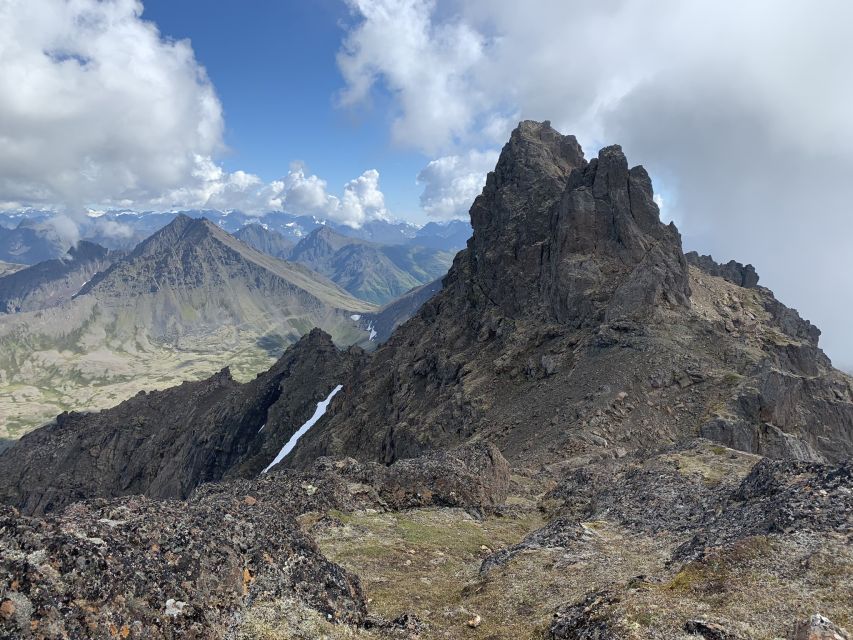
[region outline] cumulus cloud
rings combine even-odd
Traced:
[[[646,165],[666,199],[668,215],[679,223],[687,247],[712,253],[718,258],[754,262],[765,284],[825,330],[822,343],[839,364],[853,366],[853,346],[845,320],[853,313],[853,254],[849,245],[853,229],[853,117],[853,84],[848,79],[853,62],[853,5],[845,0],[827,0],[818,7],[805,0],[760,0],[736,5],[710,0],[661,0],[652,4],[617,0],[587,4],[562,0],[438,2],[419,0],[350,0],[355,17],[339,54],[347,104],[359,104],[380,90],[393,98],[393,130],[396,141],[432,155],[464,155],[467,148],[482,148],[494,139],[510,118],[550,119],[559,130],[577,135],[589,154],[608,143],[621,142],[632,162]],[[425,191],[426,205],[442,199]]]
[[[251,172],[226,172],[214,158],[222,150],[223,112],[214,89],[187,40],[175,41],[163,37],[154,24],[143,19],[143,4],[137,0],[1,0],[0,5],[0,181],[0,211],[34,207],[63,213],[54,226],[70,239],[76,236],[69,224],[92,226],[82,215],[87,206],[140,209],[240,209],[253,214],[285,209],[314,214],[356,226],[370,219],[387,217],[378,171],[370,170],[345,185],[340,197],[328,193],[325,181],[298,168],[283,178],[267,184]],[[126,233],[120,228],[103,228],[105,235]]]
[[[429,216],[446,219],[466,217],[474,198],[478,195],[485,183],[486,174],[493,168],[497,160],[498,152],[494,150],[484,151],[471,150],[464,154],[444,156],[431,161],[422,169],[417,178],[419,184],[423,185],[423,191],[420,197],[420,205]]]
[[[394,137],[399,141],[408,142],[413,140],[432,153],[465,136],[473,125],[479,108],[485,107],[485,103],[473,90],[467,74],[484,56],[484,38],[476,30],[461,22],[434,22],[431,18],[433,3],[427,0],[347,0],[352,10],[363,19],[349,33],[338,56],[338,64],[347,84],[340,97],[343,105],[359,104],[368,99],[372,88],[380,81],[397,99],[400,107],[392,125]]]
[[[184,209],[195,208],[225,210],[239,210],[247,214],[260,216],[271,211],[285,211],[299,215],[312,215],[358,228],[369,220],[390,219],[379,184],[380,173],[372,168],[344,185],[340,196],[330,193],[326,180],[312,174],[307,174],[304,166],[295,162],[286,176],[266,184],[256,176],[239,171],[231,173],[225,172],[211,161],[199,162],[195,183],[171,191],[163,196],[150,200],[148,205],[162,209]]]
[[[221,106],[212,85],[195,58],[189,42],[163,39],[154,24],[142,19],[142,4],[134,0],[4,0],[0,5],[0,138],[0,202],[33,206],[57,205],[79,210],[87,203],[115,203],[143,201],[193,181],[199,157],[209,157],[220,149],[223,125]]]
[[[292,213],[315,215],[358,228],[368,221],[380,219],[389,219],[389,214],[385,206],[384,195],[379,186],[379,171],[371,169],[345,184],[341,197],[328,193],[326,181],[314,175],[305,176],[304,167],[294,166],[286,177],[275,183],[275,199],[281,208]]]

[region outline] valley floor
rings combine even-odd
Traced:
[[[4,383],[0,379],[0,438],[16,439],[50,420],[63,411],[91,411],[112,407],[141,391],[149,391],[177,386],[186,381],[201,380],[219,371],[227,362],[234,378],[240,381],[248,381],[271,366],[277,358],[268,351],[248,342],[224,347],[218,351],[157,348],[135,353],[105,350],[101,352],[82,354],[70,352],[33,352],[24,367],[12,374],[13,380]]]

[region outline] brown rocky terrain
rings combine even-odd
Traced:
[[[607,147],[587,163],[576,141],[543,123],[521,122],[471,210],[474,234],[437,292],[375,352],[339,351],[325,333],[313,330],[256,380],[237,384],[225,372],[199,382],[133,398],[101,414],[66,414],[0,455],[0,498],[10,506],[0,516],[0,576],[0,632],[12,637],[415,638],[642,640],[847,638],[853,623],[853,383],[818,348],[819,330],[776,300],[751,267],[683,253],[677,229],[661,223],[647,173],[629,166],[619,147]],[[290,453],[267,473],[262,471],[298,432],[304,433]]]

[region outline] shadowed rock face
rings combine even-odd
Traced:
[[[651,180],[641,166],[630,169],[620,147],[612,146],[601,150],[598,157],[583,169],[573,172],[561,201],[552,214],[550,269],[540,280],[548,290],[554,318],[559,322],[575,326],[587,324],[647,318],[661,305],[689,307],[690,290],[687,264],[681,250],[680,236],[674,225],[664,226],[659,219],[659,210],[653,199]]]
[[[574,136],[562,136],[547,123],[525,121],[514,131],[502,152],[494,171],[489,174],[482,194],[477,197],[470,210],[471,222],[474,231],[466,252],[457,258],[457,263],[466,261],[471,274],[466,277],[489,302],[498,306],[508,315],[527,315],[541,307],[541,277],[546,260],[545,245],[552,236],[551,211],[563,193],[572,170],[587,166],[582,150]],[[458,263],[451,272],[461,276]]]
[[[750,264],[744,265],[731,259],[727,264],[720,264],[714,261],[713,257],[709,255],[701,255],[694,251],[685,254],[688,263],[701,269],[710,275],[721,277],[733,283],[746,288],[751,288],[757,286],[759,278],[754,267]]]
[[[16,446],[0,454],[0,498],[26,512],[38,514],[55,511],[74,501],[89,498],[142,494],[155,498],[186,498],[198,484],[220,480],[226,476],[256,476],[275,456],[283,444],[314,411],[317,402],[327,396],[330,389],[347,379],[364,354],[360,349],[338,350],[327,334],[315,329],[290,348],[270,370],[245,385],[234,381],[226,369],[206,380],[184,384],[164,391],[141,393],[113,408],[97,413],[68,413],[58,416],[56,422],[26,435]]]

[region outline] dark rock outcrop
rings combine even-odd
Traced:
[[[554,317],[558,322],[574,326],[648,317],[661,305],[689,307],[690,290],[686,262],[681,250],[680,236],[674,225],[664,226],[659,219],[659,210],[654,202],[650,177],[641,166],[630,169],[620,147],[612,146],[601,150],[598,156],[583,169],[572,173],[561,201],[552,216],[549,274],[543,284],[548,292]]]
[[[717,623],[701,620],[688,620],[684,626],[684,631],[692,635],[699,636],[708,640],[739,640],[738,636],[728,631],[724,626]]]
[[[840,465],[830,465],[793,461],[779,461],[765,458],[758,463],[750,473],[730,495],[726,496],[718,516],[709,518],[699,533],[675,551],[675,556],[680,559],[699,557],[709,548],[727,545],[749,536],[803,532],[830,532],[853,539],[853,460],[849,459]]]
[[[607,607],[617,602],[617,595],[607,591],[601,591],[588,594],[582,601],[563,607],[555,613],[550,629],[551,638],[555,640],[620,640],[623,636],[612,628],[608,615]]]
[[[390,466],[368,463],[362,464],[352,459],[336,460],[322,459],[314,469],[328,469],[349,480],[372,486],[383,503],[393,510],[432,506],[457,507],[476,510],[492,508],[502,503],[507,497],[510,473],[509,465],[494,445],[482,444],[472,444],[448,451],[440,451],[416,458],[399,460]]]
[[[513,133],[470,212],[474,233],[466,250],[459,253],[441,289],[381,347],[351,383],[355,393],[300,443],[288,464],[307,466],[319,455],[348,455],[387,463],[479,437],[495,442],[508,458],[539,461],[624,441],[628,448],[653,446],[702,434],[753,452],[783,457],[832,459],[853,453],[849,424],[853,411],[848,378],[836,372],[816,345],[817,335],[797,313],[775,300],[768,289],[750,285],[747,267],[738,286],[717,275],[693,281],[676,228],[660,222],[649,177],[642,167],[630,168],[619,147],[606,147],[588,164],[574,138],[560,135],[546,123],[522,122]],[[786,389],[809,389],[813,399],[794,409],[778,391],[780,375]],[[752,411],[739,400],[758,389],[765,410]],[[731,419],[741,426],[737,436],[710,425]],[[780,439],[756,435],[775,429],[785,435]],[[620,405],[616,394],[631,398]]]
[[[30,519],[7,507],[0,507],[0,599],[9,615],[0,616],[0,636],[13,638],[108,637],[173,638],[233,638],[245,611],[265,601],[288,598],[336,622],[359,624],[365,620],[366,606],[358,579],[327,560],[298,526],[292,505],[287,499],[270,499],[276,492],[273,480],[266,480],[267,492],[260,498],[244,493],[242,484],[216,486],[214,491],[200,491],[187,502],[155,501],[140,496],[75,504],[62,514]]]
[[[723,278],[739,286],[747,288],[753,288],[758,285],[759,277],[754,267],[750,264],[744,265],[734,260],[724,264],[717,263],[711,255],[700,255],[697,251],[692,251],[685,254],[685,257],[688,263],[700,269],[710,275]]]
[[[204,381],[183,384],[168,390],[140,394],[110,410],[90,414],[72,413],[59,415],[56,422],[24,436],[16,446],[0,454],[0,496],[3,502],[15,505],[28,514],[55,511],[72,502],[88,498],[143,494],[153,498],[185,498],[199,484],[220,480],[225,476],[254,477],[264,468],[334,386],[346,380],[365,355],[359,348],[341,352],[325,332],[313,330],[287,351],[271,369],[245,385],[233,380],[227,369]]]

